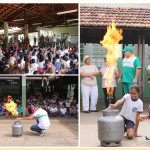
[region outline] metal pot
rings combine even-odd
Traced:
[[[101,142],[101,146],[105,146],[109,147],[122,145],[121,144],[121,140],[123,139],[124,135],[124,122],[122,117],[117,115],[118,114],[118,110],[116,109],[109,109],[111,108],[101,111],[103,112],[103,117],[99,118],[98,123],[98,137]]]
[[[23,132],[23,126],[22,126],[20,121],[15,121],[13,125],[12,126],[12,135],[15,136],[22,136]]]

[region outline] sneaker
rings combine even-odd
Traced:
[[[90,111],[84,111],[84,113],[90,113]]]
[[[45,135],[46,131],[47,130],[41,130],[41,132],[40,136],[43,137]]]

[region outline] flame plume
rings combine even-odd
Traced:
[[[115,68],[117,65],[117,61],[120,55],[121,51],[119,47],[119,41],[123,39],[122,32],[122,30],[120,29],[116,29],[115,23],[114,19],[111,26],[107,26],[107,31],[105,35],[104,36],[103,41],[100,41],[100,45],[101,44],[107,49],[106,60],[107,58],[106,67],[106,71],[104,75],[104,77],[106,80],[105,84],[107,88],[107,94],[112,97],[113,97],[113,93],[114,89],[113,87],[111,88],[110,89],[111,85],[111,84],[113,80],[113,76],[115,69]],[[109,67],[110,66],[112,67]]]
[[[11,97],[12,96],[8,96],[8,100],[9,98],[8,103],[5,103],[4,106],[6,109],[6,110],[10,111],[12,115],[18,115],[17,106],[17,105],[14,101],[10,99]]]

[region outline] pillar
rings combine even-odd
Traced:
[[[26,76],[24,75],[21,76],[22,90],[22,104],[23,112],[23,116],[26,116]]]
[[[4,22],[4,31],[5,43],[7,47],[8,45],[8,22]]]
[[[142,82],[141,87],[142,85],[142,90],[141,95],[142,93],[142,100],[144,97],[144,84],[145,72],[144,74],[145,68],[145,32],[143,29],[142,36],[142,70],[141,68],[142,74]]]
[[[27,46],[28,44],[29,46],[28,33],[28,24],[26,24],[24,25],[25,31],[24,36],[24,40]]]
[[[37,42],[39,42],[40,36],[40,27],[38,27],[38,33]]]
[[[139,58],[140,60],[141,54],[141,31],[139,29],[138,36],[138,51],[137,55]],[[141,71],[139,77],[138,81],[138,85],[142,86],[141,85]]]

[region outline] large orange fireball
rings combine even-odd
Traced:
[[[17,105],[14,101],[10,99],[11,97],[12,96],[8,96],[8,103],[5,103],[4,106],[6,109],[6,110],[10,111],[12,115],[18,115],[17,106]]]
[[[121,51],[119,47],[119,41],[123,39],[122,32],[122,30],[120,29],[116,29],[115,22],[113,19],[112,24],[112,25],[107,27],[107,31],[105,35],[104,36],[103,41],[100,41],[100,45],[101,44],[107,49],[106,60],[107,58],[106,67],[106,71],[104,75],[104,77],[106,80],[105,84],[107,88],[107,94],[111,96],[111,97],[113,96],[113,92],[114,88],[110,88],[111,86],[111,84],[113,80],[113,76],[115,69],[115,68],[117,65],[117,61],[120,55]],[[112,65],[111,66],[111,67],[108,66]]]

